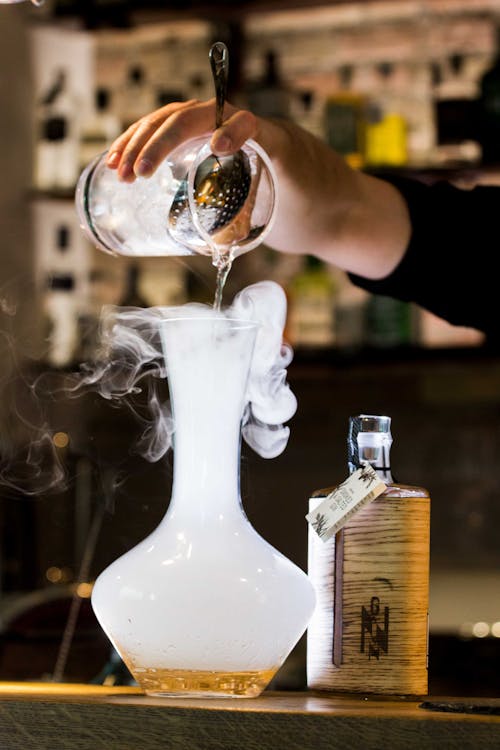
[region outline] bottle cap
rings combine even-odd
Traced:
[[[347,439],[348,449],[348,463],[350,471],[354,471],[361,466],[361,459],[372,461],[376,459],[380,451],[380,445],[363,446],[362,453],[360,457],[360,445],[359,436],[366,433],[377,434],[386,441],[392,442],[391,431],[391,418],[387,416],[362,414],[349,418],[349,426]]]
[[[391,418],[387,416],[377,415],[370,415],[363,414],[350,417],[349,422],[349,433],[354,439],[359,432],[369,432],[390,433],[391,423]]]

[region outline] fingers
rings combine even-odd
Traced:
[[[126,182],[133,182],[136,176],[150,176],[169,153],[186,140],[208,133],[213,129],[215,118],[215,99],[204,102],[193,100],[186,102],[169,104],[138,120],[113,142],[108,153],[107,164],[110,168],[117,169],[119,178]],[[223,125],[213,134],[211,146],[216,154],[230,153],[238,150],[247,139],[257,135],[257,119],[249,112],[237,109],[226,102],[224,113],[226,119]]]
[[[220,154],[231,153],[238,150],[248,138],[254,138],[257,133],[257,119],[251,112],[243,110],[237,110],[232,107],[225,107],[225,114],[231,114],[228,118],[218,130],[214,134],[211,140],[211,146],[215,154]]]
[[[214,100],[204,102],[191,102],[188,106],[178,109],[166,119],[160,125],[151,136],[143,140],[141,148],[137,151],[133,151],[131,156],[134,157],[134,173],[139,176],[150,176],[168,154],[185,141],[202,135],[210,131],[214,125],[215,113]]]
[[[138,155],[149,140],[154,136],[155,132],[177,112],[182,109],[194,105],[195,99],[187,102],[169,104],[147,115],[131,125],[128,129],[113,142],[108,151],[107,166],[113,169],[117,169],[120,179],[129,182],[135,180],[134,166]]]

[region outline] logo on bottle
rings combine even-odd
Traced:
[[[382,652],[384,654],[388,654],[389,636],[389,607],[385,606],[381,612],[380,600],[379,597],[372,597],[369,608],[362,606],[361,613],[361,630],[360,653],[367,653],[369,661],[373,658],[379,660]]]

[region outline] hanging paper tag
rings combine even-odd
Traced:
[[[348,477],[343,483],[338,486],[312,511],[305,517],[322,540],[326,541],[342,528],[353,515],[365,505],[383,493],[387,488],[371,465],[367,463]]]

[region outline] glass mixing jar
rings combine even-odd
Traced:
[[[209,180],[210,208],[207,212],[207,191],[199,188],[208,163],[213,174],[224,170],[224,157],[215,157],[211,154],[208,135],[187,141],[172,152],[160,165],[152,177],[138,178],[131,184],[120,181],[116,172],[106,166],[106,153],[100,155],[84,169],[78,181],[75,200],[82,229],[92,243],[102,250],[113,254],[129,256],[160,256],[201,254],[214,256],[218,252],[229,253],[232,258],[254,248],[262,242],[271,228],[276,206],[276,175],[269,156],[256,142],[249,140],[242,147],[245,163],[245,186],[232,184],[227,192],[236,191],[240,196],[238,208],[225,223],[211,221],[208,214],[219,210],[217,200],[226,200],[225,194],[214,192],[221,180]]]

